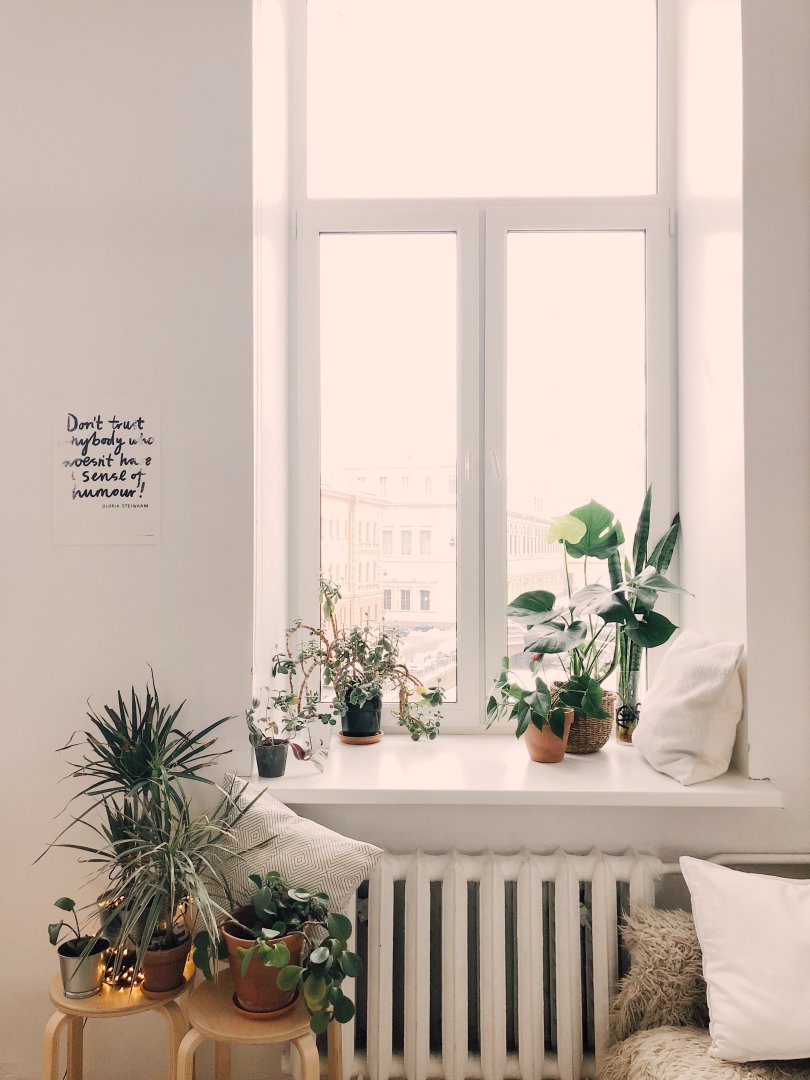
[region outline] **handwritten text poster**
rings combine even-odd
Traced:
[[[60,401],[55,407],[53,477],[54,541],[60,544],[153,544],[159,541],[160,515],[160,447],[158,402],[149,399],[123,397],[119,398],[80,398]]]

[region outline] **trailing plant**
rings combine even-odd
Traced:
[[[390,687],[396,693],[398,706],[393,715],[415,741],[423,737],[434,740],[440,732],[441,713],[434,711],[444,702],[444,691],[439,682],[435,686],[425,687],[399,658],[400,637],[397,631],[390,631],[383,625],[376,627],[369,624],[345,628],[338,625],[337,608],[341,595],[339,587],[327,579],[320,579],[322,626],[314,627],[297,620],[287,630],[287,651],[276,655],[273,660],[273,673],[287,675],[289,688],[280,699],[280,707],[295,710],[295,717],[305,717],[306,724],[314,720],[334,724],[337,716],[344,716],[350,705],[361,706],[382,696]],[[322,678],[324,685],[332,687],[335,697],[333,702],[320,702],[319,688],[311,684],[312,678]]]
[[[324,893],[311,893],[304,889],[292,887],[275,870],[263,875],[249,875],[255,890],[249,907],[254,917],[249,923],[236,923],[250,943],[236,950],[243,977],[254,962],[276,970],[279,990],[289,991],[300,988],[310,1016],[310,1026],[315,1033],[324,1032],[332,1020],[342,1023],[350,1022],[355,1013],[354,1003],[343,993],[342,984],[345,977],[355,978],[361,971],[361,959],[346,947],[352,933],[351,921],[345,916],[329,910],[329,896]],[[294,933],[303,933],[309,942],[299,964],[290,964],[290,952],[283,938]],[[204,938],[198,938],[204,948],[207,944]]]
[[[550,688],[537,673],[538,661],[530,661],[532,677],[530,685],[525,686],[516,679],[516,673],[512,672],[509,657],[503,657],[501,671],[496,679],[487,702],[487,730],[495,721],[507,719],[515,722],[515,736],[520,739],[531,723],[541,732],[546,724],[557,737],[563,738],[565,729],[566,707],[562,700],[560,688]]]

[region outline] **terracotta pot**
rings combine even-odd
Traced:
[[[183,984],[184,970],[191,947],[191,938],[169,949],[148,950],[143,954],[142,971],[144,976],[143,989],[150,993],[159,993],[175,989]]]
[[[565,725],[563,737],[559,738],[552,730],[548,724],[544,723],[542,731],[538,730],[533,723],[530,723],[523,737],[530,759],[535,762],[554,763],[562,761],[564,757],[569,734],[574,715],[573,709],[565,708]]]
[[[265,966],[254,954],[244,977],[241,971],[241,959],[236,953],[237,948],[249,948],[253,939],[240,936],[240,929],[230,920],[222,927],[222,936],[227,946],[229,965],[239,1006],[246,1011],[259,1014],[270,1014],[287,1006],[294,1000],[296,990],[286,991],[278,989],[277,978],[279,969]],[[284,942],[290,951],[290,964],[298,964],[307,941],[305,933],[297,932],[273,940],[277,942]],[[237,911],[234,916],[235,920],[249,926],[255,924],[256,918],[253,908],[245,908]]]

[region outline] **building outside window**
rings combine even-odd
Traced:
[[[391,529],[382,529],[382,551],[383,555],[391,555],[393,551],[393,533]]]
[[[383,609],[386,611],[390,611],[392,607],[392,589],[383,589]]]
[[[430,611],[430,590],[420,590],[420,611]]]
[[[410,555],[412,552],[412,531],[408,529],[401,531],[400,538],[400,549],[402,555]]]
[[[411,593],[410,589],[402,589],[400,592],[400,609],[403,611],[409,611],[411,604]]]
[[[420,555],[431,555],[431,531],[428,529],[420,530]]]

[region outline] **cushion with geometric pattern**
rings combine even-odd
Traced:
[[[311,892],[325,892],[330,898],[332,910],[341,912],[383,854],[381,848],[347,837],[299,815],[275,798],[259,783],[246,782],[232,774],[225,774],[225,791],[233,791],[236,804],[241,808],[256,800],[234,828],[233,843],[242,854],[231,862],[228,871],[228,883],[236,905],[247,903],[255,889],[248,876],[252,874],[263,875],[271,870],[277,870],[291,886],[303,888]]]

